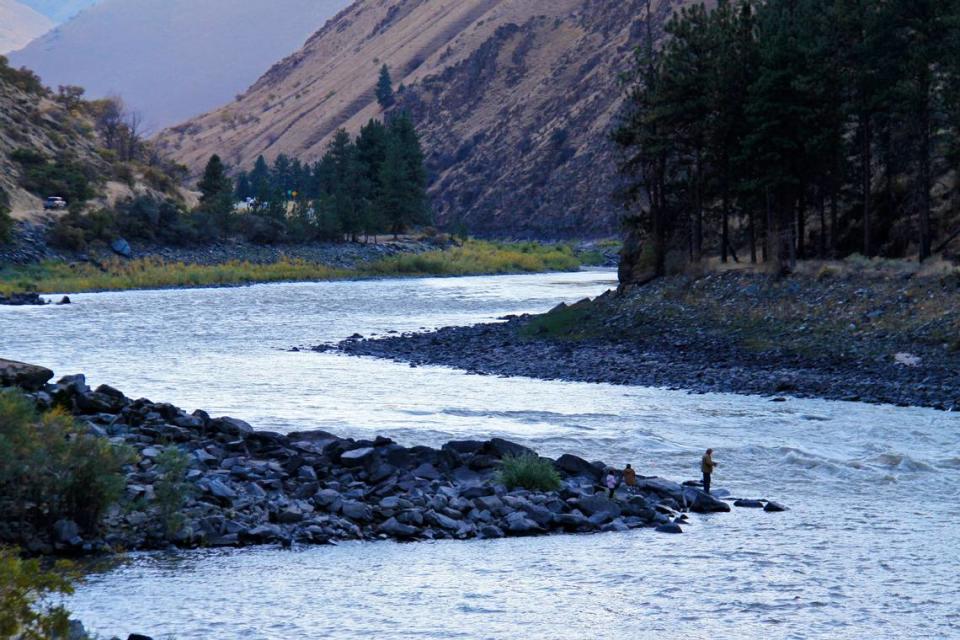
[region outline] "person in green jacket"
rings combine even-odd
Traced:
[[[703,485],[704,491],[708,494],[710,493],[711,479],[712,474],[717,465],[712,459],[713,449],[707,449],[701,460],[701,468],[703,476]]]

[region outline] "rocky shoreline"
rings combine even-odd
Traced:
[[[894,315],[884,298],[871,304],[882,311],[852,312],[853,303],[842,301],[844,294],[854,298],[866,289],[856,283],[846,283],[845,288],[813,282],[777,283],[777,291],[762,291],[764,278],[722,275],[701,279],[697,285],[709,290],[696,295],[732,308],[727,317],[736,317],[738,303],[758,309],[757,314],[786,305],[778,289],[790,289],[792,297],[823,304],[831,325],[804,316],[783,320],[769,316],[755,325],[721,323],[722,312],[678,296],[692,285],[666,281],[625,294],[611,293],[570,306],[562,305],[545,315],[502,318],[502,322],[369,339],[357,335],[339,343],[308,347],[318,351],[338,351],[350,355],[383,358],[412,364],[449,366],[477,374],[658,387],[701,393],[722,392],[768,396],[780,402],[789,396],[960,410],[960,359],[954,345],[937,343],[937,336],[911,337],[908,332],[878,324]],[[877,292],[876,282],[868,290]],[[912,310],[897,312],[907,316]]]
[[[201,410],[189,413],[170,404],[130,399],[106,384],[91,390],[82,375],[67,376],[50,385],[48,369],[0,361],[0,385],[15,385],[41,408],[67,407],[89,433],[132,448],[137,460],[125,470],[126,490],[121,503],[110,509],[98,531],[82,531],[74,522],[58,522],[52,531],[19,531],[15,523],[0,521],[0,541],[19,545],[32,554],[90,554],[178,547],[231,547],[261,544],[331,544],[347,540],[439,540],[628,530],[644,526],[678,534],[687,523],[687,512],[727,512],[732,508],[718,493],[709,496],[693,483],[681,484],[654,477],[641,477],[634,493],[620,488],[612,500],[598,487],[605,465],[568,454],[552,461],[563,481],[559,491],[509,490],[498,482],[497,470],[504,456],[537,455],[524,446],[501,439],[448,442],[438,449],[423,446],[405,447],[387,438],[355,440],[320,431],[284,434],[256,430],[241,420],[227,417],[213,418]],[[163,475],[157,459],[171,446],[189,458],[189,496],[180,513],[183,524],[173,535],[165,533],[154,489]],[[736,504],[775,511],[783,509],[774,502],[748,500]]]
[[[240,240],[223,240],[195,246],[176,246],[119,239],[111,244],[95,243],[84,251],[69,251],[50,246],[47,242],[47,224],[21,222],[17,225],[12,243],[0,246],[0,265],[29,265],[46,261],[65,262],[102,262],[119,258],[148,258],[167,262],[214,266],[236,261],[254,264],[273,264],[284,258],[322,264],[335,268],[353,268],[361,264],[404,253],[421,253],[449,246],[443,237],[431,238],[402,238],[396,241],[390,236],[380,236],[379,242],[357,243],[318,242],[303,244],[284,244],[262,245]]]

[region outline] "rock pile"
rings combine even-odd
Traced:
[[[502,439],[451,441],[437,449],[424,446],[404,447],[386,437],[358,441],[319,431],[284,434],[255,430],[243,420],[227,417],[214,418],[202,411],[187,412],[170,404],[130,398],[106,384],[92,390],[80,374],[25,392],[42,408],[67,407],[91,433],[131,447],[139,455],[126,470],[126,495],[108,514],[100,531],[82,531],[72,522],[59,522],[51,536],[15,541],[36,553],[71,553],[160,548],[170,546],[236,546],[271,543],[325,544],[343,540],[393,539],[398,540],[460,539],[627,530],[644,526],[677,533],[688,518],[684,512],[729,512],[730,505],[698,489],[657,478],[641,478],[634,492],[621,488],[611,500],[598,487],[605,465],[568,454],[552,462],[563,480],[559,491],[509,490],[497,481],[497,469],[504,456],[536,455],[531,449]],[[162,477],[161,453],[175,447],[190,457],[186,480],[191,490],[181,512],[182,526],[172,534],[165,530],[155,490]]]

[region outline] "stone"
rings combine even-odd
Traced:
[[[483,539],[494,539],[503,538],[505,534],[497,525],[487,524],[479,528],[479,537]]]
[[[663,533],[678,534],[683,532],[682,528],[678,524],[674,523],[666,523],[656,527],[655,531]]]
[[[474,440],[463,440],[461,441],[450,441],[442,445],[441,449],[445,451],[453,451],[460,455],[467,454],[473,454],[479,451],[484,446],[485,442]]]
[[[620,516],[622,511],[618,504],[603,495],[597,494],[592,496],[581,498],[578,503],[578,507],[583,513],[589,517],[599,514],[605,515],[607,520],[611,520]]]
[[[521,457],[530,455],[534,456],[538,455],[532,449],[516,443],[511,442],[501,438],[494,438],[483,445],[484,452],[498,458],[502,458],[506,456]]]
[[[280,527],[270,524],[264,524],[241,532],[239,536],[241,540],[257,543],[262,543],[278,541],[283,538],[283,533]]]
[[[344,452],[340,457],[340,462],[347,466],[364,466],[372,462],[376,456],[376,449],[369,447],[364,447]]]
[[[82,545],[83,541],[79,533],[79,526],[73,520],[61,519],[54,523],[53,529],[57,542],[74,546]]]
[[[738,507],[747,508],[764,508],[764,504],[760,500],[746,499],[739,499],[734,501],[734,506]]]
[[[44,367],[15,361],[0,359],[0,387],[15,386],[28,391],[39,391],[54,375],[53,371]]]
[[[587,477],[595,481],[599,481],[603,470],[582,458],[569,454],[564,454],[555,462],[555,466],[562,472],[566,473],[572,476],[580,476]]]
[[[553,523],[557,526],[569,531],[583,531],[593,529],[593,524],[581,513],[575,510],[574,512],[553,515]]]
[[[767,501],[764,507],[764,511],[769,512],[782,512],[787,510],[787,508],[781,504],[773,501]]]
[[[153,640],[150,636],[134,633],[127,636],[127,640]]]
[[[213,478],[206,478],[197,483],[197,486],[218,498],[229,500],[237,499],[237,493],[231,488],[219,479]]]
[[[132,258],[133,252],[129,244],[125,239],[119,237],[110,242],[110,246],[111,250],[118,255],[125,258]]]
[[[428,518],[434,525],[453,531],[460,529],[461,523],[457,520],[441,513],[435,512],[430,512],[428,514]]]
[[[420,532],[417,528],[411,525],[400,523],[396,518],[392,517],[380,525],[379,530],[388,535],[396,538],[407,539],[415,536]]]
[[[541,527],[535,522],[528,518],[522,512],[512,512],[506,516],[505,520],[506,528],[506,532],[512,535],[532,535],[543,532]]]
[[[492,495],[482,496],[475,499],[475,503],[479,508],[491,511],[491,512],[496,513],[500,512],[504,507],[504,503],[498,496]]]
[[[729,504],[699,489],[691,487],[684,487],[684,501],[690,510],[699,513],[705,513],[728,512],[731,510]]]
[[[313,467],[304,465],[299,468],[297,476],[299,481],[310,482],[315,482],[318,478],[315,470]]]
[[[373,509],[368,505],[360,502],[352,501],[344,501],[341,507],[341,511],[343,515],[352,520],[365,522],[373,519]]]
[[[229,417],[221,417],[211,421],[210,426],[212,429],[231,436],[248,435],[254,431],[251,425],[241,420]]]
[[[423,463],[413,470],[413,475],[419,478],[422,478],[430,480],[440,479],[441,475],[433,465],[429,463]]]

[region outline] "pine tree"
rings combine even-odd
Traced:
[[[355,243],[363,230],[366,211],[366,205],[363,196],[361,169],[356,146],[346,130],[340,129],[336,133],[327,152],[325,162],[329,162],[331,174],[332,188],[330,195],[332,200],[332,209],[342,231]]]
[[[234,205],[233,198],[234,187],[219,156],[214,153],[209,160],[205,168],[203,176],[198,184],[198,188],[201,192],[200,209],[214,220],[221,233],[226,233],[231,229]]]
[[[391,231],[396,237],[411,225],[427,223],[429,219],[427,205],[426,187],[427,179],[424,164],[424,155],[412,119],[404,112],[393,118],[389,124],[385,157],[380,172],[379,180],[381,192],[378,207],[389,223]]]
[[[377,100],[381,107],[386,110],[395,105],[395,95],[393,90],[393,86],[388,64],[383,64],[380,70],[379,78],[375,90]]]
[[[242,171],[237,174],[236,181],[235,196],[238,201],[244,201],[248,198],[253,196],[253,192],[250,184],[249,175],[246,171]]]
[[[271,180],[271,174],[270,169],[264,157],[261,154],[257,159],[253,169],[249,174],[249,178],[251,194],[257,201],[256,206],[258,210],[265,207],[267,202],[271,199],[272,195]]]

